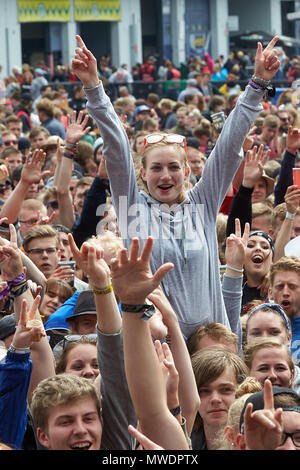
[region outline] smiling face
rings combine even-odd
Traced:
[[[205,426],[217,426],[217,427],[225,425],[227,421],[228,410],[235,398],[235,392],[237,385],[236,377],[231,367],[227,366],[222,374],[218,378],[206,385],[199,387],[199,394],[201,401],[199,412],[203,420]]]
[[[254,235],[249,238],[246,249],[245,263],[244,263],[246,274],[247,272],[247,278],[252,275],[253,276],[265,276],[269,270],[272,262],[272,251],[269,242],[265,238],[261,236],[256,236]]]
[[[281,347],[273,347],[271,348],[267,347],[258,350],[253,357],[250,371],[250,375],[258,380],[263,385],[265,380],[269,379],[273,386],[290,387],[292,383],[293,375],[288,362],[287,352]]]
[[[37,430],[37,434],[40,441],[48,450],[99,450],[102,433],[102,428],[95,402],[90,398],[83,398],[85,399],[75,401],[70,404],[56,406],[49,409],[48,426],[47,432],[42,431],[40,427]]]
[[[146,159],[146,168],[141,167],[141,174],[142,178],[147,184],[148,189],[151,196],[158,201],[170,205],[177,202],[182,194],[183,191],[185,178],[189,176],[190,170],[188,166],[185,166],[180,153],[176,150],[175,146],[167,145],[163,146],[157,146],[149,150]]]

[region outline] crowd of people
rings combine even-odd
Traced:
[[[237,70],[234,56],[212,64],[209,55],[190,63],[188,83],[175,100],[149,92],[143,100],[132,95],[124,73],[115,102],[106,94],[106,84],[124,72],[106,72],[104,59],[100,64],[79,35],[69,78],[77,81],[71,98],[63,86],[50,86],[42,69],[36,69],[25,87],[26,70],[15,88],[6,82],[0,112],[0,448],[14,450],[293,450],[300,450],[300,185],[295,177],[300,170],[300,118],[296,92],[292,87],[275,99],[271,81],[280,73],[282,62],[276,35],[264,50],[259,42],[254,60],[254,75],[243,90],[230,76],[219,89],[212,77],[226,67]],[[173,63],[166,64],[166,79],[176,79]],[[152,69],[144,66],[143,73],[151,74],[156,62],[152,56]],[[241,69],[247,58],[239,56]]]

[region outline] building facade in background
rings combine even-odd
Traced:
[[[230,37],[235,34],[255,31],[292,36],[300,34],[299,21],[288,20],[286,15],[300,8],[299,1],[265,0],[254,0],[247,2],[236,0],[43,0],[0,0],[0,38],[2,46],[0,50],[0,62],[4,75],[9,75],[13,67],[28,63],[35,67],[42,61],[52,68],[57,64],[70,64],[76,45],[75,34],[80,34],[98,59],[102,55],[110,55],[112,64],[117,66],[125,62],[129,69],[138,62],[142,63],[148,55],[156,55],[160,61],[165,57],[171,60],[178,66],[186,61],[190,55],[201,56],[208,51],[215,60],[221,54],[227,57],[230,46]]]

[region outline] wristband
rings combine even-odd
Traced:
[[[19,354],[25,354],[30,352],[30,348],[29,347],[25,348],[16,348],[11,342],[11,344],[8,349],[11,352]]]
[[[67,152],[64,152],[63,156],[69,159],[73,160],[74,156],[74,154],[71,154]]]
[[[295,214],[288,212],[286,212],[285,218],[288,219],[294,220],[293,219],[295,218]]]
[[[265,88],[270,85],[271,82],[261,78],[257,77],[254,75],[252,75],[251,80],[252,81],[253,81],[257,84],[258,84],[264,88]]]
[[[77,150],[77,144],[73,144],[66,141],[65,148],[71,148]]]
[[[244,269],[240,269],[227,265],[225,265],[225,268],[227,268],[239,273],[244,273]]]
[[[143,313],[143,315],[140,320],[146,321],[150,319],[154,314],[155,312],[155,308],[153,304],[141,304],[137,305],[125,304],[121,303],[121,308],[122,312],[131,313]]]
[[[174,408],[169,410],[170,412],[173,416],[177,416],[181,414],[182,412],[181,406],[179,404],[178,406]]]
[[[109,293],[113,291],[112,283],[110,283],[106,288],[101,290],[95,287],[92,287],[92,290],[94,294],[99,295],[104,295]]]

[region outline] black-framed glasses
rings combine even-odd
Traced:
[[[16,140],[7,140],[3,142],[5,146],[16,145],[18,144],[18,141]]]
[[[81,340],[82,339],[97,340],[97,334],[95,333],[91,333],[89,334],[83,335],[73,334],[67,335],[64,337],[63,344],[63,350],[69,342],[76,342]]]
[[[286,122],[286,121],[290,121],[290,117],[280,117],[280,120]]]
[[[280,445],[278,446],[283,446],[288,438],[290,437],[291,438],[293,443],[295,446],[300,448],[300,431],[296,431],[292,433],[287,433],[283,431],[282,433]]]

